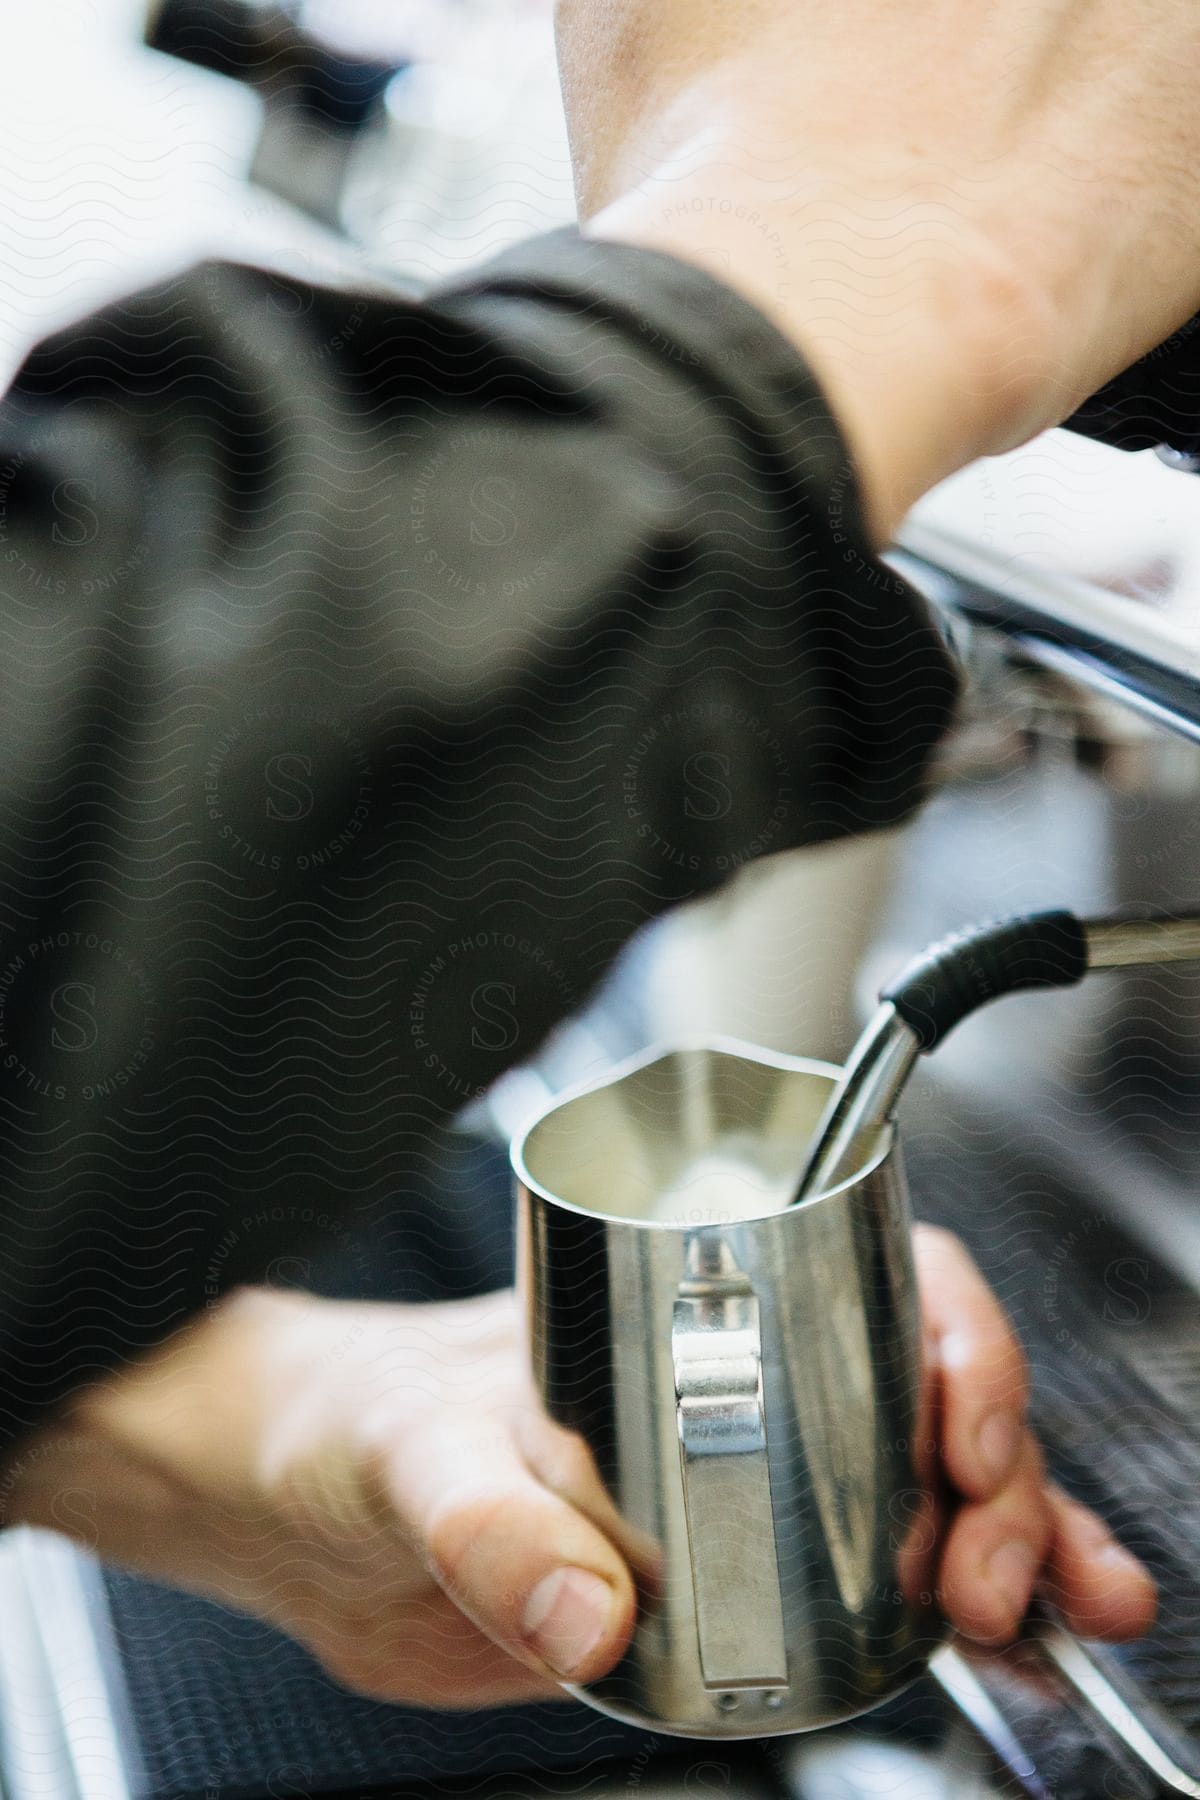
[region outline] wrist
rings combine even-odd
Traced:
[[[322,1302],[267,1290],[246,1289],[232,1295],[153,1351],[81,1392],[56,1425],[17,1447],[4,1466],[4,1523],[60,1530],[105,1557],[177,1585],[236,1601],[247,1519],[260,1528],[270,1509],[264,1462],[273,1422],[302,1382],[321,1320]]]
[[[267,1430],[295,1381],[292,1365],[302,1360],[321,1303],[304,1296],[262,1288],[239,1289],[167,1340],[160,1348],[83,1392],[70,1413],[73,1424],[125,1450],[132,1459],[153,1464],[166,1476],[200,1497],[216,1494],[230,1501],[253,1500],[258,1494],[258,1467]]]

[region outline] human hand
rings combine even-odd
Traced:
[[[286,1292],[250,1289],[235,1295],[151,1356],[84,1394],[63,1426],[18,1452],[6,1472],[6,1522],[63,1529],[108,1559],[270,1621],[302,1643],[345,1685],[382,1700],[440,1707],[478,1707],[562,1695],[555,1678],[590,1679],[614,1662],[632,1628],[635,1603],[630,1564],[652,1579],[653,1550],[624,1529],[579,1442],[544,1418],[521,1370],[514,1296],[508,1292],[468,1302],[419,1306],[335,1303]]]
[[[805,352],[852,444],[871,528],[882,542],[926,488],[977,456],[1009,449],[1055,422],[1200,310],[1200,11],[1191,0],[931,0],[852,0],[831,10],[822,0],[707,0],[558,0],[560,57],[581,209],[593,232],[667,250],[705,265],[757,303]]]
[[[633,1536],[618,1518],[582,1445],[542,1416],[522,1374],[513,1296],[422,1307],[342,1304],[248,1291],[146,1362],[85,1396],[68,1428],[10,1469],[10,1519],[55,1526],[57,1496],[70,1487],[70,1530],[91,1517],[91,1545],[105,1555],[270,1620],[309,1647],[348,1686],[387,1700],[447,1707],[495,1704],[559,1694],[555,1676],[586,1682],[615,1662],[633,1629],[635,1581],[654,1582],[655,1546]],[[1025,1377],[1018,1349],[997,1305],[956,1239],[919,1227],[915,1245],[927,1325],[927,1408],[945,1477],[961,1499],[941,1541],[937,1597],[959,1630],[989,1644],[1013,1636],[1035,1583],[1054,1598],[1070,1625],[1089,1635],[1123,1637],[1143,1629],[1153,1612],[1154,1594],[1140,1566],[1120,1553],[1098,1520],[1044,1483],[1040,1454],[1024,1423]],[[981,1445],[981,1425],[1004,1420]]]
[[[929,1433],[952,1504],[939,1538],[936,1590],[941,1609],[963,1635],[990,1646],[1011,1641],[1036,1590],[1056,1607],[1069,1627],[1083,1636],[1121,1640],[1142,1634],[1154,1619],[1155,1588],[1141,1565],[1115,1541],[1100,1519],[1046,1480],[1042,1452],[1027,1423],[1028,1375],[1021,1349],[1001,1307],[960,1241],[948,1232],[919,1224],[914,1231],[914,1250],[925,1331],[924,1423],[916,1432],[918,1443]]]

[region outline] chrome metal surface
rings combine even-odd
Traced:
[[[970,1663],[952,1643],[937,1650],[930,1664],[930,1672],[947,1696],[995,1753],[1003,1765],[1018,1776],[1031,1800],[1054,1800],[1005,1717],[972,1668]]]
[[[21,1528],[5,1532],[0,1553],[0,1596],[5,1614],[0,1640],[0,1767],[6,1800],[130,1800],[146,1788],[98,1564],[91,1555],[52,1533]]]
[[[1155,448],[1155,454],[1159,460],[1172,470],[1191,474],[1200,473],[1200,456],[1193,452],[1181,450],[1168,445],[1161,445]]]
[[[787,1687],[787,1663],[775,1541],[763,1393],[760,1306],[747,1276],[735,1266],[728,1246],[720,1237],[691,1237],[688,1265],[675,1305],[672,1339],[677,1421],[701,1664],[705,1686],[714,1690]],[[728,1530],[733,1516],[739,1520],[737,1531]]]
[[[1084,920],[1089,969],[1109,969],[1188,961],[1200,958],[1200,918],[1182,916],[1178,918],[1140,919],[1134,918]]]
[[[833,1186],[852,1171],[858,1146],[887,1123],[919,1055],[918,1039],[889,1002],[878,1009],[856,1043],[814,1137],[812,1151],[795,1191],[794,1204]]]
[[[1115,1733],[1125,1747],[1168,1793],[1200,1800],[1200,1782],[1180,1767],[1087,1652],[1083,1644],[1057,1626],[1049,1626],[1039,1633],[1039,1642],[1053,1664],[1109,1730]]]
[[[1080,575],[1018,561],[1001,546],[984,544],[913,513],[900,528],[896,549],[885,559],[924,585],[921,570],[927,568],[934,582],[933,600],[958,603],[1003,628],[1020,629],[1019,621],[1036,622],[1062,642],[1108,653],[1116,660],[1134,659],[1188,679],[1194,690],[1200,675],[1200,647],[1191,631],[1181,631],[1163,609],[1140,605]],[[940,572],[945,584],[936,583]]]
[[[1046,671],[1067,680],[1101,700],[1120,709],[1151,726],[1157,726],[1192,745],[1200,743],[1200,709],[1194,694],[1183,699],[1173,681],[1163,685],[1154,673],[1134,664],[1117,669],[1097,654],[1068,647],[1032,633],[1012,633],[1007,641],[1022,657]]]
[[[952,620],[961,617],[1000,632],[1023,655],[1193,741],[1200,741],[1200,652],[1189,638],[1165,624],[1159,610],[1134,604],[1074,575],[1021,565],[990,548],[911,518],[885,561],[913,583]]]
[[[864,1030],[842,1072],[814,1138],[812,1149],[795,1193],[795,1204],[836,1184],[853,1168],[858,1146],[890,1119],[921,1050],[917,1038],[888,1002],[883,1003]],[[1100,918],[1081,921],[1086,941],[1088,970],[1155,965],[1200,959],[1200,918],[1189,914],[1171,918]],[[993,997],[985,988],[982,1000]]]
[[[930,1602],[932,1555],[913,1454],[920,1374],[920,1336],[906,1188],[892,1130],[885,1126],[848,1182],[792,1207],[795,1174],[838,1075],[832,1067],[722,1041],[651,1052],[557,1103],[513,1147],[518,1186],[518,1264],[536,1384],[550,1417],[585,1440],[603,1482],[644,1554],[642,1603],[630,1650],[612,1673],[579,1693],[602,1710],[661,1732],[732,1738],[801,1731],[847,1719],[886,1699],[922,1673],[945,1631]]]

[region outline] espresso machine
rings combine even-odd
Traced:
[[[1200,1792],[1200,974],[1190,965],[1128,964],[1068,992],[1028,993],[971,1017],[913,1077],[903,1118],[914,1210],[964,1237],[1014,1320],[1032,1364],[1035,1420],[1057,1480],[1101,1512],[1158,1577],[1164,1603],[1148,1639],[1117,1650],[1078,1642],[1043,1610],[1011,1651],[982,1653],[959,1643],[932,1645],[927,1676],[852,1730],[691,1749],[579,1706],[553,1705],[443,1719],[349,1697],[268,1627],[98,1565],[61,1541],[13,1533],[0,1552],[0,1718],[4,1783],[18,1800],[161,1800],[219,1795],[476,1792],[597,1794],[631,1800],[717,1788],[770,1800],[859,1800],[859,1795],[1025,1795],[1062,1800]],[[930,805],[871,871],[872,890],[844,1011],[864,1018],[877,992],[912,953],[970,920],[1065,907],[1084,917],[1187,915],[1200,901],[1200,483],[1200,323],[1194,321],[1081,407],[1065,432],[968,472],[916,509],[888,560],[926,594],[966,672],[963,716],[942,752]],[[350,53],[295,5],[245,0],[154,0],[139,28],[156,51],[242,82],[264,105],[251,179],[340,234],[349,230],[362,177],[404,179],[388,95],[408,52]],[[655,930],[632,944],[603,993],[477,1109],[460,1148],[446,1151],[438,1225],[478,1288],[508,1278],[509,1140],[519,1123],[600,1070],[643,1055],[662,1026],[646,1009],[663,964],[664,936]],[[853,1036],[844,1020],[820,1055],[849,1053]],[[1110,524],[1137,515],[1135,553]]]

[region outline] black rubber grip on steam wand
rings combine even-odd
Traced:
[[[922,1053],[934,1049],[961,1020],[991,1001],[1021,990],[1066,987],[1078,983],[1088,970],[1087,941],[1083,923],[1069,911],[1059,910],[984,922],[957,932],[920,954],[881,994],[916,1035]]]

